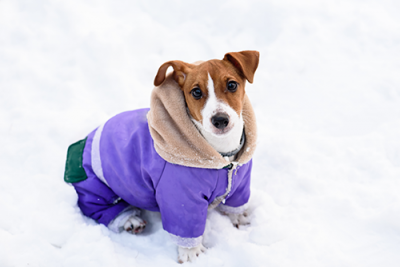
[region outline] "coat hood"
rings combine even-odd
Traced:
[[[154,88],[151,95],[150,110],[147,115],[150,132],[154,142],[155,151],[165,160],[170,163],[192,167],[215,169],[220,169],[229,164],[206,140],[200,133],[192,121],[187,112],[184,96],[182,91],[170,74],[161,85]],[[247,95],[245,95],[242,113],[244,124],[244,131],[246,139],[245,143],[237,155],[235,162],[242,165],[250,161],[252,157],[256,147],[257,132],[255,115],[252,107]]]

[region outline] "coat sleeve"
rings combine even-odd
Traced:
[[[208,199],[211,195],[212,191],[215,187],[215,180],[210,175],[209,170],[188,167],[167,163],[156,189],[156,198],[160,211],[164,230],[179,238],[190,238],[192,239],[201,237],[204,231],[207,215]]]
[[[229,213],[241,213],[245,211],[250,195],[250,182],[251,178],[252,160],[250,162],[240,167],[237,172],[234,176],[233,182],[238,181],[238,185],[236,186],[234,191],[229,194],[224,204],[219,205],[219,209],[224,212]]]

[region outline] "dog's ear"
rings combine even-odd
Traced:
[[[239,52],[233,52],[225,54],[224,59],[222,60],[227,60],[242,73],[247,80],[251,83],[253,83],[253,81],[254,75],[259,63],[259,52],[257,51],[243,51]]]
[[[166,72],[168,68],[168,67],[172,66],[174,70],[173,77],[178,84],[182,87],[186,79],[186,77],[191,68],[191,64],[190,64],[177,60],[173,61],[169,61],[160,66],[154,81],[154,85],[157,86],[161,85],[164,81],[166,77]]]

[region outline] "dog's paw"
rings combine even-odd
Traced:
[[[233,225],[237,228],[239,228],[240,225],[246,225],[250,224],[250,220],[248,216],[247,212],[244,212],[240,214],[226,214],[230,219]]]
[[[146,221],[137,216],[133,215],[134,216],[130,216],[124,225],[124,230],[132,234],[137,234],[142,233],[146,226]]]
[[[206,252],[206,248],[201,244],[198,245],[198,246],[191,248],[187,248],[178,246],[178,262],[181,263],[187,262],[191,262],[202,253]]]

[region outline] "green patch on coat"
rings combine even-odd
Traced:
[[[83,165],[83,152],[86,142],[87,138],[84,139],[79,141],[69,146],[67,154],[67,157],[64,177],[64,181],[68,183],[74,183],[82,181],[87,179],[87,176],[85,171],[82,165]]]
[[[229,169],[230,170],[232,168],[233,164],[231,163],[223,167],[223,169]]]

